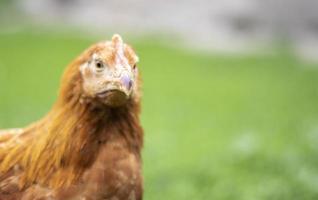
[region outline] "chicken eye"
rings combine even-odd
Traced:
[[[105,66],[103,62],[98,60],[98,61],[95,62],[95,66],[97,71],[100,71],[104,70]]]
[[[95,65],[98,70],[102,70],[104,67],[104,65],[101,61],[97,61]]]

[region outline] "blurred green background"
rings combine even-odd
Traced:
[[[200,0],[201,6],[193,0],[181,3],[175,0],[168,4],[162,1],[156,1],[154,10],[150,8],[154,2],[141,0],[129,6],[119,1],[113,1],[100,5],[100,1],[71,0],[66,1],[50,0],[37,1],[33,0],[10,1],[0,0],[0,128],[23,127],[40,118],[48,112],[57,96],[60,78],[65,66],[69,63],[91,44],[101,40],[110,39],[113,33],[119,32],[127,43],[132,44],[141,60],[139,66],[143,79],[142,124],[145,131],[145,145],[143,151],[143,163],[145,186],[145,200],[318,200],[318,63],[304,60],[304,51],[310,58],[317,58],[312,38],[318,38],[313,33],[318,33],[316,18],[310,18],[308,30],[301,26],[301,20],[294,23],[298,16],[298,8],[306,8],[303,13],[316,13],[318,7],[308,3],[313,1],[282,0],[280,5],[273,1],[254,1],[260,3],[256,10],[256,15],[246,16],[250,7],[238,16],[233,7],[243,8],[245,4],[240,0],[235,4],[231,1],[224,1],[224,8],[230,8],[230,13],[220,7],[217,0]],[[210,44],[230,50],[237,49],[237,44],[251,38],[250,44],[256,44],[260,36],[273,34],[278,37],[273,36],[271,48],[261,48],[256,52],[244,52],[229,54],[207,48]],[[173,6],[177,6],[172,20],[170,14]],[[307,22],[306,15],[301,15],[303,22]],[[221,24],[210,23],[214,19]],[[192,21],[187,18],[190,12]],[[187,38],[185,43],[181,43],[182,39]],[[197,48],[199,43],[204,48]],[[303,44],[308,44],[305,49]]]
[[[214,54],[193,52],[189,49],[171,47],[164,42],[154,39],[132,39],[128,41],[133,44],[141,59],[139,67],[144,80],[142,121],[145,131],[145,147],[143,152],[145,185],[145,200],[172,199],[240,199],[244,200],[267,199],[318,199],[318,193],[318,88],[318,73],[316,65],[301,62],[285,50],[273,56],[225,56]],[[56,98],[61,74],[65,66],[82,51],[92,43],[99,40],[99,37],[75,37],[76,34],[39,31],[25,29],[20,31],[0,34],[0,128],[20,127],[38,119],[46,113]]]

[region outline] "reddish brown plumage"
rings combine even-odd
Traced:
[[[117,50],[114,46],[114,37],[112,42],[103,42],[92,46],[76,59],[67,67],[62,79],[59,97],[49,113],[42,119],[21,130],[3,131],[0,135],[0,200],[18,200],[45,199],[62,200],[92,199],[137,200],[142,199],[141,150],[143,142],[143,132],[139,122],[140,104],[140,81],[137,73],[133,93],[124,105],[117,107],[107,106],[95,97],[85,95],[83,88],[83,78],[79,70],[80,66],[89,61],[94,53],[98,52],[110,67],[114,65]],[[135,52],[126,44],[123,49],[125,57],[131,67],[137,63]]]

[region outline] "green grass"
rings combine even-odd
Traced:
[[[318,199],[318,66],[302,63],[288,53],[283,53],[272,56],[228,56],[203,54],[171,47],[148,39],[132,41],[141,59],[140,67],[144,82],[144,91],[142,121],[145,131],[145,145],[144,154],[145,200],[195,200],[206,199],[229,200],[301,200]],[[14,33],[0,34],[0,128],[23,126],[43,116],[50,108],[56,97],[61,74],[65,66],[84,49],[98,39],[86,37],[81,38],[70,34],[24,31]]]

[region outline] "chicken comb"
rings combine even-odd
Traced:
[[[116,52],[117,53],[120,55],[123,55],[124,53],[124,45],[122,37],[118,34],[114,34],[112,38],[112,42]]]
[[[122,38],[119,34],[114,34],[112,38],[112,43],[115,50],[115,63],[120,64],[122,64],[127,65],[128,63],[127,58],[125,56],[125,45]]]

